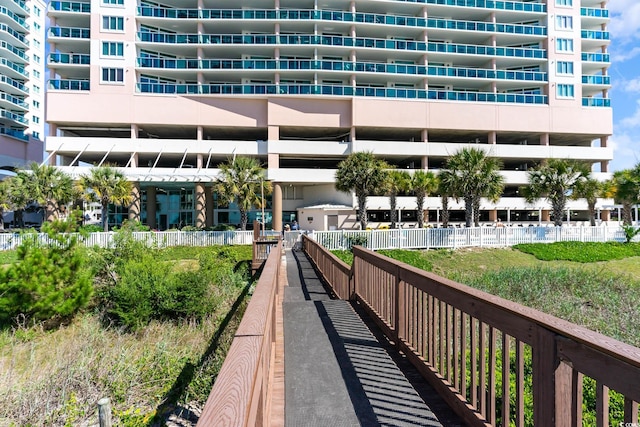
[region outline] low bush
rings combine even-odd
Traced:
[[[542,243],[526,244],[515,245],[514,249],[533,255],[537,258],[544,261],[563,260],[585,263],[604,261],[619,259],[635,256],[640,256],[640,243],[632,243],[624,244],[616,242],[575,242],[558,242],[546,244]]]
[[[432,263],[424,257],[424,252],[420,251],[397,249],[389,249],[383,250],[376,251],[380,254],[394,259],[424,270],[427,271],[431,271],[433,267]],[[332,253],[349,265],[352,265],[353,261],[353,254],[351,251],[343,250],[333,250]]]
[[[87,305],[93,293],[93,287],[91,281],[91,270],[87,268],[87,259],[86,250],[80,245],[78,235],[60,233],[60,230],[67,230],[73,220],[57,221],[43,224],[43,230],[51,241],[42,243],[35,233],[25,235],[22,243],[16,250],[17,261],[7,268],[0,271],[0,325],[12,324],[18,316],[28,323],[51,320],[55,323],[70,317]]]

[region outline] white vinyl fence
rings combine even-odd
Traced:
[[[445,248],[454,249],[466,247],[505,247],[523,243],[549,243],[561,241],[600,242],[612,241],[625,242],[624,232],[621,227],[595,226],[581,226],[579,227],[507,227],[447,228],[419,229],[403,229],[360,231],[316,231],[308,235],[329,250],[344,249],[349,249],[353,244],[360,245],[372,250],[385,249],[430,249]]]
[[[348,249],[354,244],[364,246],[371,250],[386,249],[423,249],[475,247],[504,247],[522,243],[549,243],[559,241],[577,241],[590,242],[625,241],[624,234],[620,226],[592,226],[571,227],[503,227],[406,229],[358,231],[343,230],[333,231],[294,231],[284,232],[284,245],[290,248],[300,241],[300,234],[306,234],[330,250],[339,249]],[[164,232],[134,232],[132,236],[152,247],[232,245],[251,245],[253,240],[253,231],[168,231]],[[84,241],[85,246],[113,247],[114,233],[95,232],[90,234]],[[17,233],[0,233],[0,250],[13,249],[21,243],[23,237]],[[47,235],[41,232],[38,236],[41,241],[47,241]],[[278,235],[280,232],[266,231],[266,235]]]

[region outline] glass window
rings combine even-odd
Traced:
[[[103,16],[102,25],[102,29],[106,30],[123,31],[124,29],[124,17],[107,16]]]
[[[566,29],[568,30],[573,28],[573,16],[559,15],[557,16],[556,17],[556,29]]]
[[[556,0],[556,5],[561,6],[571,6],[573,5],[573,1],[571,0]]]
[[[574,51],[573,44],[573,39],[559,38],[558,38],[556,42],[556,50],[559,52],[572,52]]]
[[[40,56],[36,55],[33,55],[33,57],[35,61],[35,62],[39,64],[41,60]]]
[[[105,5],[124,5],[124,0],[104,0],[101,2]]]
[[[37,124],[38,123],[40,122],[40,118],[37,116],[33,116],[33,122]]]
[[[557,87],[557,97],[562,98],[573,98],[574,96],[574,85],[568,84],[558,84]]]
[[[122,42],[102,42],[102,56],[116,56],[120,57],[124,56],[123,47],[124,46]]]
[[[39,17],[40,15],[41,17],[41,11],[38,7],[34,7],[34,11],[35,15]]]
[[[34,108],[39,109],[40,107],[40,102],[35,100],[34,99],[33,104]]]
[[[124,70],[121,68],[102,68],[102,82],[124,82]]]
[[[574,66],[573,62],[569,61],[558,61],[557,64],[557,74],[569,75],[573,75],[574,73]]]

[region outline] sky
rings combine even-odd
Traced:
[[[640,0],[609,0],[608,7],[611,19],[608,28],[611,33],[611,43],[608,50],[611,55],[611,65],[609,72],[612,82],[612,88],[608,96],[612,99],[614,126],[613,136],[609,139],[614,151],[614,158],[610,165],[610,172],[632,167],[640,162]]]

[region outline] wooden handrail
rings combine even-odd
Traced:
[[[638,423],[638,402],[640,398],[640,349],[558,318],[435,275],[359,247],[353,247],[354,259],[352,269],[353,299],[359,301],[380,327],[448,403],[468,424],[480,426],[496,425],[499,417],[518,426],[524,425],[525,419],[525,354],[530,351],[533,412],[533,425],[550,426],[582,425],[582,388],[584,376],[592,378],[596,386],[596,421],[598,425],[608,425],[609,388],[623,394],[625,399],[624,422]],[[325,248],[305,242],[304,247],[319,270],[344,269],[338,262],[334,268],[328,265],[333,259]],[[515,381],[515,389],[508,386]]]
[[[276,331],[276,310],[278,282],[282,244],[279,240],[276,247],[271,250],[260,277],[221,369],[206,403],[197,425],[202,427],[215,426],[234,426],[241,427],[248,426],[269,425],[271,400]]]

